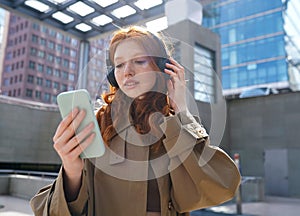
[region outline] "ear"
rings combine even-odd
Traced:
[[[114,68],[112,68],[108,71],[107,78],[107,79],[112,86],[115,87],[119,88],[119,86],[116,80],[114,72]]]

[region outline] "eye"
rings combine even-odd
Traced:
[[[117,64],[116,63],[115,68],[122,68],[124,64],[125,63],[119,63],[121,64]]]
[[[134,63],[139,65],[143,65],[148,63],[148,59],[146,57],[142,57],[140,58],[136,58],[134,61]]]

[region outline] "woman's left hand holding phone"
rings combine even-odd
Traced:
[[[80,110],[76,107],[61,121],[56,130],[53,140],[54,144],[54,148],[58,154],[62,161],[63,167],[63,171],[64,175],[63,177],[65,194],[68,201],[75,200],[78,194],[81,184],[81,177],[84,164],[83,160],[80,155],[89,145],[93,140],[96,134],[91,133],[94,127],[93,123],[88,124],[83,130],[76,134],[76,130],[85,117],[86,113],[84,110]]]

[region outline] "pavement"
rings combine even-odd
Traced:
[[[256,202],[242,203],[242,212],[241,216],[300,216],[300,199],[295,198],[277,197],[266,196],[264,202]],[[29,200],[5,195],[0,195],[0,216],[32,216],[34,215],[29,205]],[[192,212],[191,216],[236,216],[236,204],[231,202],[226,204],[202,210],[199,210]]]

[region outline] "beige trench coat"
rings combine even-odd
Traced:
[[[68,203],[65,199],[63,185],[63,168],[59,173],[58,177],[53,184],[42,188],[32,199],[30,203],[35,215],[52,216],[60,215],[64,216],[73,215],[100,216],[146,216],[148,166],[151,165],[157,179],[160,196],[162,216],[189,215],[189,211],[220,204],[231,199],[240,183],[240,174],[232,159],[222,150],[209,144],[208,136],[204,128],[191,116],[183,112],[175,116],[167,117],[161,127],[165,133],[163,144],[165,150],[158,155],[149,155],[149,147],[130,143],[134,135],[130,132],[130,127],[126,127],[112,141],[110,147],[106,149],[104,156],[90,160],[85,160],[85,166],[82,177],[82,183],[77,200]]]

